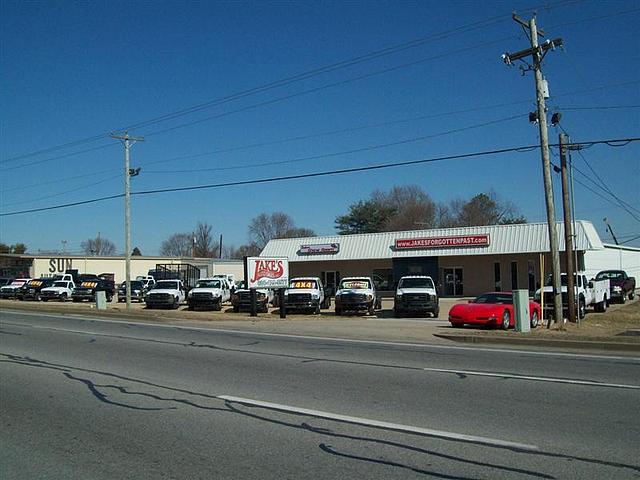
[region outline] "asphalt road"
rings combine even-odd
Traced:
[[[640,478],[639,437],[640,357],[599,355],[435,345],[416,345],[303,338],[246,332],[237,333],[4,311],[0,313],[0,477],[4,479],[110,479],[119,478],[168,479],[333,479],[352,478],[383,479],[432,478],[454,479],[545,478]]]

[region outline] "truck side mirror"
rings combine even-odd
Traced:
[[[589,281],[588,286],[589,288],[593,288],[594,286],[593,281]]]

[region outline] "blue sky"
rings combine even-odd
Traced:
[[[534,78],[502,63],[499,55],[527,48],[528,41],[519,25],[510,18],[513,10],[527,20],[535,8],[547,38],[563,38],[565,49],[548,53],[543,68],[550,87],[549,111],[562,111],[562,125],[575,141],[640,137],[640,43],[637,36],[640,1],[462,1],[290,2],[64,2],[2,1],[0,15],[1,84],[0,89],[0,214],[116,195],[123,192],[123,148],[106,133],[310,71],[418,39],[430,39],[408,48],[131,130],[146,139],[131,148],[131,166],[143,169],[132,181],[132,192],[268,178],[538,144],[538,126],[529,124],[526,114],[535,109]],[[334,219],[373,190],[416,183],[439,203],[493,189],[502,199],[514,202],[529,221],[546,220],[540,153],[531,151],[291,181],[142,196],[132,198],[132,244],[148,255],[157,255],[160,243],[173,233],[191,231],[199,221],[211,223],[215,236],[223,234],[225,244],[239,245],[248,241],[247,225],[260,212],[284,211],[292,216],[297,226],[311,228],[321,235],[335,234]],[[613,242],[602,220],[606,216],[621,242],[640,236],[640,141],[618,148],[599,144],[574,155],[576,217],[592,221],[605,241]],[[0,243],[26,242],[30,252],[61,249],[65,240],[67,252],[80,253],[80,242],[99,233],[113,241],[120,253],[124,245],[124,207],[122,198],[77,207],[0,217]],[[38,154],[34,152],[93,137],[97,139]],[[555,144],[560,130],[550,127],[549,136]],[[560,192],[559,179],[554,175],[556,199]],[[627,203],[625,210],[607,189]],[[640,246],[640,238],[627,244]]]

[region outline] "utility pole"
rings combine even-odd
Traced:
[[[569,199],[569,191],[567,173],[567,163],[566,158],[567,156],[568,138],[566,134],[560,132],[559,139],[561,166],[562,195],[563,199],[564,224],[565,238],[565,254],[567,283],[568,321],[574,323],[576,322],[575,283],[575,276],[573,237],[573,233],[571,218],[571,211]]]
[[[524,28],[530,39],[531,47],[513,54],[505,53],[502,57],[504,62],[509,65],[514,61],[529,57],[533,59],[533,65],[527,68],[534,71],[535,77],[537,108],[537,118],[541,143],[541,151],[546,208],[552,269],[554,317],[561,329],[563,325],[563,311],[562,306],[559,250],[554,208],[553,191],[549,153],[549,149],[545,99],[548,95],[548,85],[542,75],[541,62],[548,50],[562,45],[562,39],[548,40],[539,46],[538,35],[544,36],[544,32],[537,28],[535,17],[531,18],[528,23],[524,21],[514,14],[512,18]],[[547,328],[551,327],[549,321]]]
[[[126,294],[126,308],[131,309],[131,269],[130,224],[130,177],[138,175],[141,169],[130,169],[130,148],[132,144],[138,141],[144,141],[144,137],[130,137],[126,131],[122,136],[112,134],[110,137],[121,140],[124,146],[124,177],[125,181],[124,185],[125,191],[125,272]]]

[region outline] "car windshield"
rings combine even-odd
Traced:
[[[292,289],[313,289],[317,288],[317,284],[316,281],[312,280],[295,280],[291,282],[290,287]]]
[[[154,289],[179,289],[178,282],[176,281],[158,281],[153,288]]]
[[[366,279],[344,279],[340,284],[340,289],[367,289],[371,288],[370,280]]]
[[[131,288],[134,289],[141,289],[142,287],[142,282],[138,281],[131,281]],[[125,289],[126,287],[126,282],[122,282],[120,286],[121,289]]]
[[[473,303],[482,304],[513,304],[513,298],[511,294],[501,293],[488,293],[476,297]]]
[[[399,283],[398,288],[434,288],[433,281],[429,278],[402,278]]]
[[[596,279],[597,280],[607,279],[614,280],[622,281],[623,279],[623,275],[621,272],[613,271],[604,271],[597,274]]]
[[[201,280],[196,283],[196,288],[222,288],[222,286],[220,280]]]

